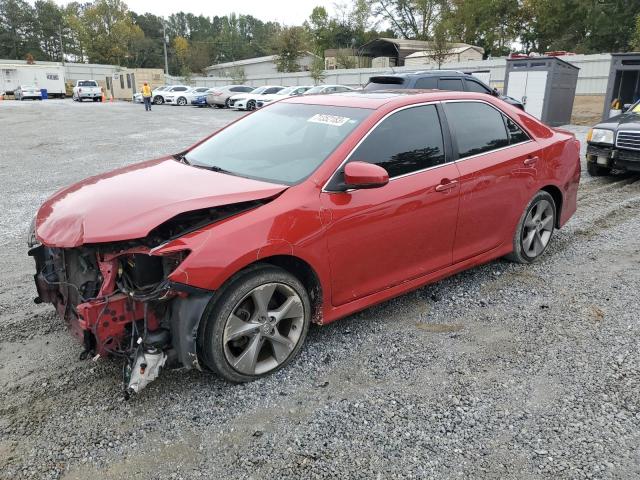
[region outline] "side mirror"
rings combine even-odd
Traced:
[[[366,189],[382,187],[389,182],[389,176],[387,171],[383,168],[377,165],[360,161],[354,161],[346,164],[344,171],[344,181],[346,189]]]
[[[496,97],[499,97],[500,95],[498,89],[494,87],[492,91],[492,95]]]
[[[633,105],[634,104],[624,104],[622,110],[623,113],[628,111]]]

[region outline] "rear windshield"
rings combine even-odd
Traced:
[[[400,89],[405,88],[406,79],[399,77],[371,77],[369,82],[364,88],[365,91],[385,90],[392,89]]]
[[[372,111],[368,109],[319,105],[277,103],[252,114],[231,125],[190,151],[185,156],[186,160],[193,165],[214,170],[223,170],[229,174],[276,183],[290,185],[298,183],[308,177],[344,140]]]
[[[83,87],[97,87],[97,83],[94,81],[80,81],[78,84],[78,86]]]

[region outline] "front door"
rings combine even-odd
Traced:
[[[332,304],[338,306],[450,265],[458,210],[458,170],[455,164],[447,161],[438,113],[435,105],[422,105],[401,110],[387,117],[365,138],[351,155],[348,160],[375,163],[389,171],[390,183],[383,187],[368,190],[334,191],[343,178],[339,170],[322,194],[321,203],[327,219],[326,232],[332,280]]]

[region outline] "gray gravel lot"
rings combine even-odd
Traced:
[[[595,179],[583,176],[577,215],[557,234],[542,262],[530,267],[498,261],[466,272],[325,327],[312,327],[303,353],[290,367],[256,383],[234,386],[201,372],[167,371],[131,402],[122,401],[119,361],[78,361],[81,349],[49,306],[34,306],[33,267],[24,245],[27,226],[39,204],[59,187],[103,171],[181,149],[240,115],[229,111],[163,106],[146,113],[141,105],[77,103],[53,100],[40,103],[1,102],[0,203],[0,478],[154,478],[489,478],[493,479],[578,478],[628,479],[640,477],[640,370],[638,290],[640,286],[640,175]],[[581,139],[587,128],[574,127]]]

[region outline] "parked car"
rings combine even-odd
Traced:
[[[243,85],[227,85],[220,87],[214,87],[211,92],[207,96],[207,104],[219,108],[230,108],[230,97],[242,93],[248,93],[254,91],[255,87]]]
[[[40,89],[33,85],[21,85],[15,88],[13,93],[16,100],[21,100],[29,99],[38,100],[42,100],[42,95]]]
[[[102,97],[102,90],[98,83],[94,80],[78,80],[73,88],[72,96],[72,100],[81,102],[85,99],[89,99],[95,102],[101,101]]]
[[[613,169],[627,171],[640,172],[640,100],[634,104],[625,106],[622,113],[596,125],[588,131],[586,156],[588,173],[592,176],[600,176],[609,175]]]
[[[257,108],[260,108],[269,103],[273,101],[279,100],[288,97],[301,95],[313,87],[309,86],[292,86],[283,89],[275,93],[262,95],[257,98],[256,101]]]
[[[311,321],[322,325],[453,274],[503,256],[524,264],[538,261],[548,247],[555,229],[563,226],[575,212],[580,170],[580,146],[573,134],[544,125],[526,113],[486,94],[441,91],[376,94],[365,92],[287,98],[236,121],[185,151],[95,176],[54,193],[38,211],[29,233],[29,253],[35,260],[37,302],[51,302],[92,355],[116,354],[130,358],[125,377],[129,390],[136,392],[154,378],[169,359],[187,368],[209,368],[233,383],[257,379],[289,364],[300,352]]]
[[[186,90],[182,90],[183,86],[178,86],[167,90],[163,94],[164,103],[168,104],[172,104],[180,106],[185,106],[190,104],[191,97],[196,89],[197,88],[191,87],[186,87]]]
[[[193,90],[189,96],[190,104],[199,107],[205,107],[209,106],[206,100],[208,94],[213,90],[208,87],[199,87]]]
[[[311,88],[304,92],[304,95],[327,94],[340,93],[349,91],[353,91],[354,89],[350,87],[342,85],[318,85],[320,86],[315,86]]]
[[[472,75],[460,71],[438,70],[431,70],[418,72],[399,74],[383,75],[370,77],[369,82],[365,85],[364,90],[368,91],[398,89],[434,89],[456,91],[466,91],[485,94],[500,98],[506,102],[519,108],[524,110],[524,105],[519,101],[511,97],[499,94],[497,90],[493,89],[477,78]]]
[[[169,86],[161,87],[157,89],[152,92],[152,102],[157,105],[160,105],[166,103],[173,103],[180,97],[184,97],[186,102],[186,97],[183,95],[193,87],[182,85],[171,85]],[[167,98],[171,98],[168,102]]]
[[[257,100],[260,96],[274,94],[286,88],[282,86],[261,86],[248,93],[242,93],[229,97],[229,107],[242,110],[255,110],[257,107]]]

